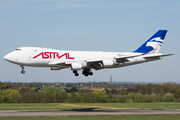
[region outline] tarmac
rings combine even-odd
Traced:
[[[39,116],[84,116],[101,115],[150,115],[167,114],[180,114],[180,109],[136,109],[118,110],[100,110],[88,108],[89,109],[83,109],[65,110],[12,110],[0,111],[0,117],[20,117]]]

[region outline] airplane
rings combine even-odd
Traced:
[[[4,59],[9,62],[19,65],[22,67],[21,73],[23,74],[25,73],[24,66],[37,67],[48,67],[52,70],[59,70],[67,68],[70,68],[76,76],[79,76],[78,70],[82,70],[82,74],[85,76],[93,75],[93,73],[91,69],[99,70],[107,68],[116,68],[128,66],[136,64],[158,60],[166,56],[174,55],[172,54],[166,54],[164,55],[160,53],[159,52],[164,40],[167,30],[159,30],[136,50],[132,52],[107,52],[85,51],[74,51],[58,50],[45,48],[33,47],[20,47],[18,48],[14,51],[4,56]]]

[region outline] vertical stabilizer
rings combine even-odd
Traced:
[[[160,30],[157,32],[143,44],[136,50],[133,52],[144,53],[159,53],[159,51],[161,47],[164,40],[165,36],[167,32],[167,30]]]

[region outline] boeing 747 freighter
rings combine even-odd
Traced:
[[[91,69],[99,70],[107,68],[114,68],[123,67],[136,64],[152,61],[161,59],[162,57],[167,56],[174,55],[172,54],[166,54],[164,55],[160,53],[159,52],[164,40],[167,30],[159,30],[143,44],[136,50],[132,52],[101,52],[79,51],[69,51],[50,49],[46,48],[30,47],[20,47],[18,48],[14,51],[6,55],[5,55],[4,59],[8,61],[9,62],[19,65],[23,68],[22,69],[21,73],[23,74],[25,73],[24,66],[39,67],[48,67],[52,70],[59,70],[67,68],[70,68],[75,75],[75,76],[79,76],[78,70],[82,70],[82,74],[86,76],[93,75],[93,73]]]

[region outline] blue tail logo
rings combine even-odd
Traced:
[[[157,32],[149,39],[142,45],[136,50],[133,52],[146,53],[158,53],[163,43],[165,36],[167,32],[167,30],[160,30]]]

